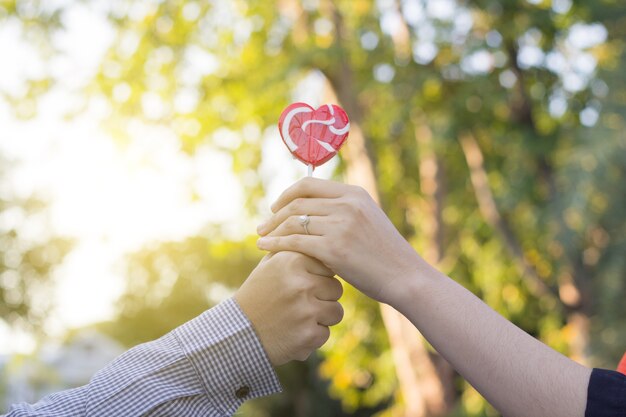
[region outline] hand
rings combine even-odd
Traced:
[[[235,294],[235,298],[243,312],[250,320],[273,366],[278,366],[293,360],[306,360],[313,351],[321,346],[328,340],[330,333],[329,327],[340,322],[343,317],[343,308],[338,301],[343,291],[341,283],[334,277],[334,273],[318,261],[300,253],[288,252],[281,252],[267,255],[252,272],[248,278]]]
[[[393,299],[401,295],[405,287],[404,279],[411,279],[420,268],[431,268],[398,232],[387,217],[365,190],[359,187],[324,180],[305,178],[287,189],[272,206],[273,216],[256,230],[262,236],[256,244],[261,249],[273,252],[285,250],[300,252],[320,260],[325,265],[367,295],[382,302],[393,304]],[[306,234],[298,219],[299,215],[310,215],[310,221],[307,227],[310,235]]]

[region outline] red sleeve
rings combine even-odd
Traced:
[[[618,366],[617,371],[625,375],[626,375],[626,353],[621,360]]]

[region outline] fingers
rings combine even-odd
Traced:
[[[309,216],[307,221],[306,228],[302,223],[300,216],[293,216],[289,217],[275,229],[265,236],[271,237],[292,235],[296,234],[307,235],[324,236],[330,231],[329,222],[325,219],[329,216]]]
[[[302,198],[296,198],[280,209],[265,222],[257,227],[257,232],[261,235],[266,235],[277,228],[281,224],[291,217],[297,218],[298,215],[323,216],[330,214],[332,210],[327,199],[317,198],[308,199]]]
[[[272,204],[271,208],[272,212],[276,213],[290,202],[297,198],[337,198],[344,194],[347,186],[341,183],[331,181],[312,178],[307,177],[297,182],[283,192],[279,198]]]
[[[312,351],[324,345],[330,336],[330,329],[326,326],[318,325],[306,332],[307,333],[304,337],[306,341],[304,348],[296,355],[295,359],[302,361],[307,360],[310,355],[311,355]]]
[[[318,309],[318,324],[325,326],[333,326],[341,322],[343,318],[344,312],[343,308],[339,302],[333,301],[318,301],[319,306]]]
[[[257,248],[271,252],[276,252],[287,251],[298,252],[317,259],[322,253],[320,249],[324,238],[320,236],[296,234],[285,236],[265,236],[257,240]]]
[[[315,277],[319,282],[314,291],[314,294],[317,299],[324,301],[338,301],[343,294],[343,287],[339,280],[326,276],[327,277],[318,276],[320,277]]]
[[[315,341],[313,347],[318,348],[324,345],[328,340],[330,336],[330,330],[327,326],[320,325],[318,328],[317,333],[317,337]]]
[[[276,264],[274,267],[279,269],[283,274],[287,274],[300,273],[305,271],[309,274],[299,274],[314,283],[327,282],[325,281],[334,276],[334,272],[319,261],[317,259],[296,251],[280,251],[278,252],[271,252],[262,259],[266,262],[272,262]],[[320,282],[320,278],[325,280]]]
[[[308,272],[317,276],[313,278],[320,278],[324,280],[324,281],[328,280],[333,279],[335,273],[318,260],[307,256],[304,266],[307,272]]]

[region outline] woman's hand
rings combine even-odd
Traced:
[[[394,298],[401,295],[405,280],[411,279],[420,268],[429,267],[399,233],[384,213],[365,190],[359,187],[318,179],[306,178],[299,181],[285,191],[272,206],[273,216],[256,230],[262,236],[257,243],[260,249],[275,252],[287,250],[306,254],[317,259],[368,296],[383,302],[393,304]],[[308,236],[300,220],[301,215],[309,215]]]

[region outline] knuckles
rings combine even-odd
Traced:
[[[294,275],[290,281],[290,288],[292,292],[296,295],[307,295],[313,291],[315,287],[313,280],[306,276]]]
[[[328,327],[322,326],[318,326],[318,329],[312,341],[312,345],[314,348],[318,348],[324,345],[328,340],[330,336],[330,330]]]
[[[296,198],[289,203],[287,207],[287,212],[292,215],[294,215],[298,213],[303,202],[302,198]]]
[[[292,214],[285,222],[289,229],[296,230],[298,230],[298,227],[302,228],[301,224],[300,226],[299,216],[295,214]]]
[[[350,195],[340,199],[337,203],[339,209],[343,213],[351,218],[362,218],[366,216],[369,210],[370,202],[368,199],[355,195]]]
[[[352,186],[350,192],[353,195],[359,199],[368,199],[370,196],[368,192],[363,187],[359,186]]]
[[[318,328],[311,328],[306,332],[306,336],[301,339],[302,345],[300,349],[294,354],[294,359],[300,361],[305,361],[309,358],[313,351],[322,346],[326,343],[330,336],[330,331],[327,327],[321,326],[315,326]]]
[[[330,336],[330,330],[327,326],[313,325],[303,331],[301,341],[302,345],[307,348],[311,350],[316,349],[320,347],[326,343]]]
[[[340,232],[339,236],[332,239],[327,243],[327,247],[329,251],[330,255],[330,261],[333,265],[342,260],[345,260],[351,252],[350,247],[350,243],[349,232],[345,232],[339,231]]]
[[[299,234],[289,235],[291,248],[295,250],[302,247],[303,242],[303,238],[304,236]]]
[[[352,214],[354,218],[362,219],[366,217],[368,212],[370,208],[369,205],[369,201],[361,198],[352,200],[351,209]]]
[[[268,261],[274,264],[276,264],[277,263],[283,265],[289,262],[295,254],[291,252],[283,251],[281,251],[274,254],[273,255]],[[278,237],[274,239],[281,239]]]
[[[316,181],[314,178],[309,177],[305,177],[298,181],[294,186],[294,191],[296,191],[298,195],[305,195],[309,193],[312,189],[313,188]]]
[[[335,324],[337,324],[341,322],[343,320],[345,312],[343,306],[338,302],[337,302],[335,307],[336,311],[334,312]]]
[[[273,266],[281,269],[283,275],[287,275],[289,273],[294,271],[298,271],[302,270],[303,266],[306,262],[306,255],[297,252],[285,251],[279,251],[272,256],[269,261],[273,264]],[[282,237],[276,237],[277,241],[277,244],[279,244]]]
[[[339,280],[335,278],[331,278],[333,279],[327,284],[331,287],[329,291],[333,293],[335,300],[339,300],[342,297],[344,290],[343,286]]]
[[[320,327],[316,325],[310,325],[301,330],[301,338],[300,340],[302,345],[308,347],[315,347],[315,342],[319,339],[318,333],[316,327]],[[313,323],[315,322],[310,322]]]

